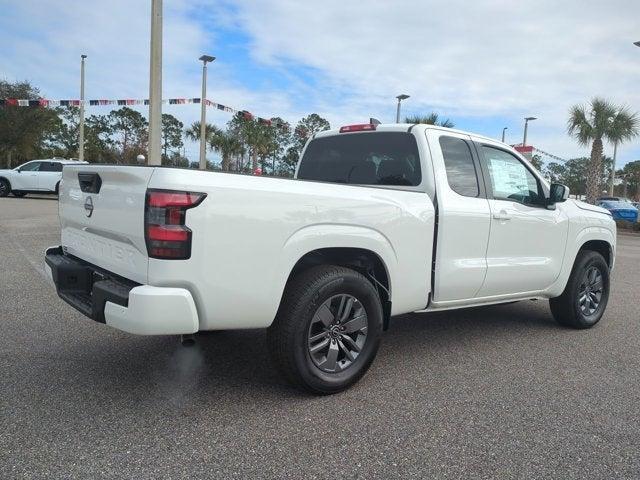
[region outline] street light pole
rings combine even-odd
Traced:
[[[403,94],[396,96],[396,97],[398,101],[397,104],[396,123],[400,123],[400,121],[401,101],[409,98],[411,96],[404,94]]]
[[[162,134],[161,130],[162,102],[162,0],[152,0],[151,17],[150,63],[149,112],[149,144],[147,161],[147,165],[161,165],[161,152]]]
[[[531,121],[535,120],[538,118],[536,117],[525,117],[524,131],[523,142],[522,146],[526,146],[527,137],[528,127],[528,122]]]
[[[207,165],[206,164],[206,93],[207,71],[207,63],[215,61],[215,57],[206,55],[202,55],[199,59],[203,62],[202,79],[202,92],[200,101],[201,105],[200,137],[199,167],[202,170],[206,170]]]
[[[502,134],[502,141],[504,144],[505,140],[505,133],[508,128],[509,127],[503,127]]]
[[[84,119],[85,79],[85,60],[88,56],[82,53],[81,58],[81,71],[80,94],[80,107],[79,130],[79,143],[78,158],[80,161],[84,161]]]

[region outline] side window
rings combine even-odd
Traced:
[[[443,155],[448,182],[452,190],[461,195],[471,197],[477,197],[479,193],[478,179],[471,151],[467,142],[459,138],[442,136],[439,141]]]
[[[42,162],[42,164],[40,168],[40,171],[45,172],[61,172],[62,170],[62,164],[58,162]]]
[[[539,184],[536,178],[525,166],[518,158],[505,151],[487,146],[483,146],[483,155],[489,175],[494,198],[514,201],[525,204],[536,205],[542,204],[542,195]]]
[[[34,171],[38,171],[40,167],[41,163],[42,162],[30,162],[20,167],[20,171],[30,171],[28,172]]]

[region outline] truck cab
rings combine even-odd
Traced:
[[[317,134],[304,151],[295,178],[367,185],[424,192],[435,207],[432,278],[428,306],[430,310],[560,295],[570,272],[564,256],[578,253],[569,237],[570,219],[574,219],[572,233],[577,235],[584,222],[602,227],[600,234],[582,232],[589,238],[604,235],[599,241],[602,253],[611,261],[616,238],[610,233],[613,225],[605,210],[568,201],[568,188],[559,185],[553,186],[561,201],[550,201],[551,186],[529,162],[510,146],[489,138],[444,127],[405,124],[377,125],[363,124]],[[416,152],[397,159],[399,138],[415,144]],[[376,142],[386,147],[376,152]]]

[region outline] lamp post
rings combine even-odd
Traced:
[[[81,70],[80,93],[80,107],[79,130],[79,142],[78,159],[83,162],[84,159],[84,103],[85,95],[84,97],[85,83],[85,60],[88,56],[82,53],[81,58]]]
[[[396,96],[396,97],[398,101],[397,104],[396,123],[400,123],[400,115],[401,105],[401,101],[407,99],[411,96],[404,94],[403,94]]]
[[[531,121],[535,120],[538,118],[536,117],[525,117],[524,131],[523,142],[523,146],[526,146],[527,136],[528,126],[528,122]]]
[[[202,92],[200,101],[201,105],[200,135],[199,169],[206,170],[206,90],[207,68],[207,63],[215,61],[215,57],[207,55],[203,55],[198,59],[203,62],[202,77]]]
[[[505,133],[508,128],[509,127],[503,127],[502,132],[502,141],[504,144],[505,140]]]
[[[149,106],[149,145],[148,150],[147,165],[161,165],[161,144],[162,88],[162,0],[152,0],[151,19],[150,60]]]

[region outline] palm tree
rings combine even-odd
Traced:
[[[456,125],[449,119],[440,120],[439,116],[436,112],[432,112],[425,116],[417,115],[405,117],[405,123],[420,124],[426,124],[439,126],[447,128],[452,128]]]
[[[233,118],[228,124],[228,129],[230,133],[240,140],[244,147],[243,156],[245,152],[249,155],[251,162],[251,171],[255,173],[258,163],[258,156],[261,150],[264,136],[262,126],[256,119],[240,115]]]
[[[230,169],[231,158],[244,153],[244,145],[238,137],[227,131],[223,131],[219,130],[210,137],[209,144],[210,148],[220,153],[222,158],[222,162],[221,167],[223,171],[229,171]]]
[[[200,122],[196,120],[190,127],[185,130],[185,137],[190,140],[195,141],[200,141]],[[206,140],[207,144],[209,144],[213,136],[220,133],[221,131],[217,126],[207,123],[205,128],[206,136]]]
[[[611,174],[611,190],[610,194],[614,196],[615,168],[615,164],[617,149],[618,146],[626,141],[630,140],[637,136],[640,122],[636,113],[631,113],[627,107],[624,107],[619,109],[612,121],[611,130],[608,136],[609,140],[614,143],[614,152],[612,169]]]
[[[266,126],[255,120],[251,120],[250,123],[245,124],[246,127],[245,136],[250,153],[252,164],[252,172],[255,172],[258,166],[258,158],[261,157],[264,161],[264,157],[272,150],[271,145],[270,136]]]
[[[630,139],[638,134],[639,120],[636,114],[632,114],[625,108],[619,109],[612,103],[604,99],[596,97],[592,99],[588,106],[576,105],[571,108],[567,128],[568,134],[574,137],[580,145],[587,146],[591,143],[591,152],[586,181],[586,201],[594,203],[600,192],[600,184],[603,149],[603,139],[613,141]]]

